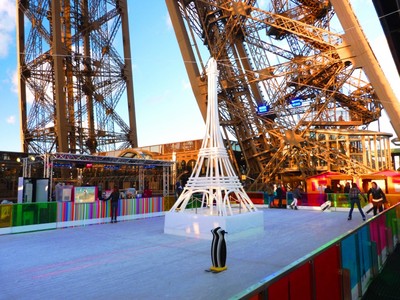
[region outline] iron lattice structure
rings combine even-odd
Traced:
[[[245,165],[237,171],[252,177],[256,184],[270,180],[283,179],[286,175],[295,176],[299,179],[325,171],[336,171],[348,174],[364,174],[372,171],[391,168],[389,134],[368,131],[368,125],[380,118],[382,108],[386,108],[391,120],[400,118],[400,108],[360,28],[347,0],[322,1],[318,0],[271,0],[265,10],[258,8],[256,0],[236,1],[214,0],[166,0],[167,5],[194,93],[201,112],[205,115],[207,104],[207,89],[205,79],[205,61],[211,56],[217,60],[220,72],[218,93],[220,121],[227,139],[232,136],[238,140],[245,160]],[[331,31],[332,24],[343,25],[345,34],[337,34]]]
[[[61,1],[39,0],[19,0],[17,13],[19,80],[19,88],[21,111],[21,123],[24,152],[45,153],[55,152],[74,153],[92,153],[120,149],[137,146],[136,125],[134,103],[127,7],[127,0],[65,0]],[[121,102],[126,96],[127,106]],[[127,115],[120,114],[127,111]],[[124,120],[129,119],[128,124]]]

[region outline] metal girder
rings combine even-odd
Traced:
[[[137,146],[136,126],[128,19],[127,1],[87,0],[79,1],[73,0],[59,1],[37,0],[18,1],[18,16],[17,21],[18,39],[19,91],[21,107],[21,127],[24,150],[39,153],[63,152],[80,153],[91,153],[108,151]],[[120,104],[126,95],[127,110]],[[124,121],[126,110],[129,118],[128,124]],[[122,44],[122,50],[116,48],[117,44]]]
[[[55,153],[53,154],[48,154],[50,161],[54,161],[79,162],[86,163],[109,164],[131,165],[144,166],[150,165],[154,166],[170,166],[175,162],[171,161],[159,160],[139,159],[135,158],[115,157],[108,156],[86,155],[66,153]]]
[[[346,46],[348,47],[348,56],[343,56],[343,59],[347,59],[357,66],[362,67],[380,99],[383,99],[382,104],[386,111],[393,127],[398,137],[400,137],[400,122],[397,121],[400,119],[400,105],[399,101],[391,88],[389,83],[384,74],[370,46],[365,38],[361,28],[358,26],[358,22],[355,15],[348,2],[346,1],[331,0],[340,21],[343,25],[345,32],[344,37]]]
[[[220,72],[219,93],[219,104],[220,122],[226,132],[237,138],[246,162],[245,174],[256,179],[255,184],[284,176],[289,172],[299,174],[304,177],[333,169],[351,174],[367,173],[384,167],[366,159],[360,160],[350,152],[354,150],[365,158],[366,145],[360,139],[357,143],[353,138],[343,138],[348,130],[356,132],[367,129],[370,123],[379,119],[383,106],[376,90],[382,88],[378,82],[370,82],[362,67],[349,58],[349,45],[343,41],[348,37],[331,32],[331,20],[336,13],[329,1],[315,1],[311,0],[295,1],[271,0],[268,10],[259,9],[255,1],[175,0],[166,1],[185,62],[189,56],[197,61],[191,64],[191,70],[188,74],[198,103],[206,104],[206,95],[198,90],[200,86],[204,89],[204,82],[196,86],[197,74],[205,74],[204,62],[208,57],[202,58],[203,48],[217,60]],[[344,133],[334,134],[336,141],[318,140],[319,130],[338,130]],[[381,134],[379,139],[375,139],[375,133],[369,132],[368,141],[375,140],[373,147],[380,147],[376,140],[388,140],[391,135]],[[256,108],[261,105],[268,105],[268,113],[259,113]],[[348,151],[338,151],[343,143]],[[335,164],[340,157],[344,164]],[[391,168],[390,160],[383,165]],[[200,106],[202,113],[205,107]]]
[[[400,2],[397,0],[388,0],[384,1],[378,0],[372,0],[379,18],[381,24],[386,36],[388,43],[390,49],[399,74],[400,76]]]

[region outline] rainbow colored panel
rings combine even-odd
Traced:
[[[111,203],[108,201],[97,201],[92,203],[79,203],[79,204],[72,202],[58,202],[57,211],[57,222],[76,221],[90,219],[106,218],[110,216],[111,210]],[[162,212],[164,208],[163,197],[152,197],[148,198],[140,198],[119,200],[117,216],[124,216]]]

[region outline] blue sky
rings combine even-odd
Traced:
[[[146,1],[128,0],[129,9],[131,48],[134,82],[134,88],[137,128],[139,146],[145,146],[203,138],[205,126],[193,95],[164,0]],[[21,151],[19,113],[19,107],[16,80],[17,60],[16,45],[15,0],[0,0],[0,92],[2,96],[0,101],[0,151]],[[371,0],[352,0],[351,2],[370,43],[386,75],[390,80],[398,99],[400,99],[400,81],[378,19]],[[381,119],[381,131],[394,132],[387,121]]]

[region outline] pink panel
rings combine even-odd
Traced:
[[[381,255],[383,249],[386,247],[387,243],[385,231],[386,217],[385,215],[382,215],[370,222],[370,226],[371,240],[372,241],[376,242],[378,255]]]
[[[380,216],[379,215],[380,227],[379,225],[380,239],[380,253],[388,244],[386,232],[386,215],[384,214]]]
[[[308,206],[319,206],[326,201],[327,197],[327,195],[323,193],[308,193],[307,196],[307,202]]]

